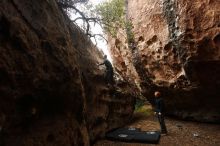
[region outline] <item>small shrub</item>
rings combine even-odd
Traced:
[[[144,100],[137,99],[136,101],[135,108],[135,113],[140,113],[146,115],[144,116],[149,116],[153,114],[153,111],[151,107],[152,106],[146,105]]]

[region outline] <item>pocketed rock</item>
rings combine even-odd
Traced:
[[[127,19],[132,22],[133,26],[132,31],[135,37],[133,45],[127,45],[127,40],[123,35],[117,34],[117,38],[110,38],[112,56],[115,60],[115,65],[119,72],[132,81],[139,85],[143,94],[149,101],[153,102],[153,92],[156,90],[161,90],[165,98],[167,114],[177,116],[183,119],[196,120],[206,122],[220,122],[220,110],[219,106],[220,100],[219,96],[220,88],[220,34],[220,13],[219,9],[220,5],[219,1],[209,0],[158,0],[127,0]],[[121,46],[117,44],[120,42]]]

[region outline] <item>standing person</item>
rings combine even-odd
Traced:
[[[107,55],[104,55],[104,62],[99,64],[100,65],[105,65],[106,69],[106,71],[105,78],[107,83],[113,85],[114,84],[114,80],[113,76],[114,76],[113,68],[111,62],[107,59]]]
[[[167,131],[164,119],[164,108],[165,108],[163,99],[161,97],[161,93],[158,91],[157,90],[154,94],[155,98],[155,114],[157,115],[159,123],[160,123],[161,130],[161,134],[162,134],[166,135],[167,133]]]

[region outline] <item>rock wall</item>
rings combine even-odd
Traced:
[[[219,54],[220,50],[219,46],[220,30],[219,24],[220,18],[220,12],[218,9],[220,5],[219,1],[207,0],[195,0],[193,1],[187,0],[127,0],[127,20],[131,21],[133,25],[134,43],[127,45],[126,39],[122,35],[118,34],[117,39],[111,38],[111,44],[112,56],[116,59],[115,66],[118,64],[124,64],[124,69],[118,69],[128,77],[132,75],[138,80],[143,94],[152,102],[153,92],[156,90],[162,90],[166,103],[167,114],[177,116],[184,119],[195,120],[207,122],[220,122],[220,109],[218,105],[220,102],[219,98],[220,86],[220,59]],[[123,42],[119,49],[116,42]],[[126,71],[131,69],[131,73]],[[123,62],[128,62],[127,64]]]
[[[97,137],[102,137],[107,130],[121,126],[129,120],[134,108],[134,96],[131,89],[127,83],[123,82],[118,83],[117,90],[108,88],[105,84],[103,75],[104,73],[104,68],[98,68],[97,63],[102,62],[102,55],[77,26],[71,24],[66,16],[58,6],[55,0],[31,0],[27,1],[19,0],[1,0],[0,3],[0,146],[40,146],[45,145],[50,146],[73,146],[90,145]]]

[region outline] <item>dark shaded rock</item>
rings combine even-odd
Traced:
[[[102,61],[102,55],[98,50],[77,26],[71,24],[54,0],[47,1],[43,0],[38,1],[32,0],[28,1],[16,0],[1,0],[0,5],[0,128],[0,143],[9,146],[39,146],[43,145],[54,146],[73,146],[90,145],[90,141],[94,141],[97,137],[102,137],[106,131],[113,128],[120,127],[128,121],[134,110],[134,96],[131,89],[128,85],[122,88],[118,87],[121,91],[115,95],[116,91],[108,88],[105,84],[103,75],[105,70],[98,68],[97,63]],[[129,91],[126,93],[122,92],[125,88]]]

